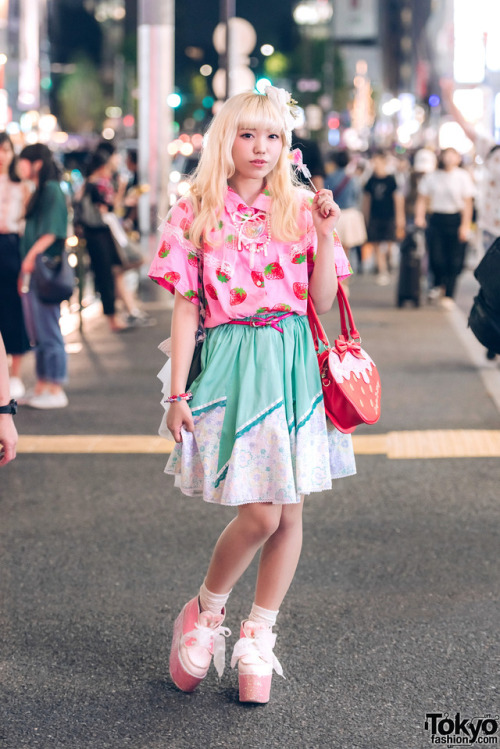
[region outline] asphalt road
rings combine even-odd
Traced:
[[[307,499],[305,511],[304,548],[298,572],[280,612],[276,650],[287,680],[274,676],[271,702],[266,706],[240,705],[237,694],[237,674],[228,667],[220,683],[214,669],[194,695],[181,694],[169,681],[167,663],[172,623],[180,608],[199,588],[216,538],[234,512],[179,495],[163,472],[164,455],[60,454],[22,452],[0,475],[0,748],[5,749],[192,749],[199,747],[266,749],[417,749],[434,746],[425,724],[427,713],[475,718],[500,714],[500,502],[498,457],[393,460],[383,455],[358,455],[358,476],[336,482],[333,490]],[[447,312],[433,307],[395,309],[393,287],[377,288],[369,276],[352,283],[352,302],[365,347],[380,366],[383,386],[383,416],[375,427],[359,429],[359,434],[382,434],[402,430],[500,430],[500,415]],[[70,355],[69,409],[58,412],[19,411],[17,426],[23,435],[155,435],[161,414],[156,374],[165,360],[155,346],[168,334],[169,315],[161,295],[147,303],[159,320],[159,326],[113,337],[100,320],[87,323],[83,340],[77,332],[67,339],[82,350]],[[231,596],[226,623],[233,631],[226,659],[252,599],[255,563],[241,580]],[[470,304],[471,282],[465,278],[458,298],[464,309]],[[325,318],[331,334],[337,329],[335,312]]]

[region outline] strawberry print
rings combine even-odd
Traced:
[[[160,247],[158,254],[160,258],[164,258],[167,257],[171,250],[171,245],[165,241],[163,241]]]
[[[230,305],[235,306],[243,303],[247,296],[246,291],[242,288],[235,288],[230,290]]]
[[[211,284],[206,284],[205,289],[206,293],[211,299],[216,300],[218,299],[218,295],[216,290],[214,286]]]
[[[284,278],[284,271],[281,265],[277,262],[273,262],[268,265],[264,268],[264,276],[270,280],[279,280]]]
[[[291,250],[291,259],[292,263],[297,265],[302,263],[306,261],[306,252],[299,246],[293,246]]]
[[[172,271],[171,272],[167,272],[164,276],[165,281],[166,281],[174,286],[179,282],[180,278],[180,274],[176,272]]]
[[[306,300],[308,295],[308,287],[306,283],[298,282],[293,283],[293,290],[296,297],[301,300]]]
[[[259,288],[264,287],[265,283],[264,280],[264,276],[262,272],[254,271],[251,272],[251,277],[254,284]]]
[[[290,312],[291,310],[291,306],[285,303],[278,303],[272,307],[272,311]]]
[[[209,305],[205,314],[208,328],[218,326],[236,318],[245,318],[257,314],[261,316],[277,316],[304,313],[308,297],[308,277],[314,268],[315,252],[310,207],[299,197],[297,206],[299,214],[298,219],[299,235],[291,242],[282,242],[272,239],[266,247],[269,256],[264,255],[260,234],[257,238],[257,250],[263,250],[254,256],[254,267],[250,267],[248,258],[237,251],[238,232],[230,218],[239,211],[250,236],[252,227],[259,230],[262,222],[254,220],[258,211],[267,212],[270,204],[269,196],[261,192],[257,208],[248,207],[237,194],[228,189],[225,199],[225,209],[217,220],[214,231],[203,240],[205,288],[204,296]],[[169,218],[151,264],[150,277],[171,292],[178,289],[185,299],[197,305],[201,302],[198,287],[198,271],[200,252],[191,241],[184,240],[182,235],[192,227],[194,218],[193,206],[183,197],[169,212]],[[332,232],[335,240],[335,268],[340,279],[348,277],[350,270],[336,234]]]
[[[227,273],[225,271],[224,272],[220,266],[216,271],[216,276],[218,280],[222,283],[226,283],[230,280],[231,276]]]

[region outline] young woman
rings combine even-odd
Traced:
[[[185,605],[175,623],[170,660],[170,674],[180,690],[192,691],[206,675],[214,653],[216,668],[221,672],[224,637],[230,632],[222,626],[229,594],[260,548],[261,554],[254,601],[233,652],[232,665],[238,664],[241,701],[268,702],[273,668],[281,675],[282,669],[273,653],[276,636],[272,631],[281,604],[294,577],[302,545],[302,510],[305,495],[331,488],[333,478],[355,473],[351,439],[326,422],[318,366],[306,313],[309,292],[320,314],[330,309],[336,296],[338,280],[351,272],[335,230],[340,212],[329,190],[321,190],[315,195],[295,185],[289,153],[295,113],[287,92],[269,87],[264,95],[250,93],[237,95],[226,102],[212,122],[189,195],[178,202],[167,218],[159,251],[151,266],[150,277],[175,294],[172,328],[172,373],[167,424],[177,444],[166,469],[186,495],[202,495],[205,501],[237,508],[237,514],[219,538],[200,592]],[[207,336],[202,349],[202,371],[186,394],[199,314],[198,265],[202,258]]]
[[[13,399],[24,396],[25,390],[21,377],[21,364],[23,355],[30,347],[25,327],[21,301],[18,289],[18,280],[21,266],[20,239],[25,208],[30,195],[26,185],[22,184],[16,172],[16,161],[12,141],[7,133],[0,133],[0,331],[3,337],[6,350],[11,357],[10,389]]]
[[[463,268],[466,242],[470,232],[473,207],[473,198],[476,191],[470,175],[460,167],[461,159],[460,155],[453,147],[442,150],[436,171],[424,175],[418,187],[418,196],[415,208],[415,224],[424,228],[427,224],[426,214],[428,218],[428,226],[427,235],[430,266],[433,277],[434,295],[442,294],[441,305],[447,308],[453,307],[453,301],[457,280]]]
[[[377,268],[377,284],[387,286],[390,282],[389,270],[390,252],[391,247],[395,241],[403,239],[405,234],[404,196],[399,189],[394,175],[388,173],[388,158],[386,153],[378,150],[373,157],[373,174],[368,180],[364,187],[363,210],[367,226],[368,240],[373,246]]]
[[[59,183],[59,171],[49,148],[43,144],[38,143],[24,147],[19,156],[18,171],[21,179],[30,181],[36,187],[27,206],[25,231],[21,241],[22,263],[20,280],[31,277],[27,299],[31,323],[35,337],[36,374],[37,380],[33,391],[21,401],[26,405],[40,409],[64,408],[69,404],[63,386],[67,379],[67,356],[59,324],[60,314],[60,304],[45,304],[38,298],[33,276],[36,258],[41,253],[56,257],[63,253],[67,234],[67,209],[66,200]]]

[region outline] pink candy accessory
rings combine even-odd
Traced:
[[[235,645],[231,660],[232,669],[238,664],[239,684],[239,702],[265,703],[269,702],[273,668],[279,676],[283,676],[283,670],[273,651],[277,635],[265,624],[247,620],[241,623],[240,638]]]
[[[302,172],[303,176],[308,180],[315,192],[318,190],[312,181],[311,177],[311,173],[307,166],[303,161],[303,156],[301,150],[297,148],[290,152],[288,157],[292,162],[295,167],[297,167],[297,170]]]
[[[225,663],[225,640],[231,633],[228,628],[222,626],[225,616],[225,608],[219,616],[210,611],[200,611],[198,597],[195,597],[186,604],[175,621],[169,663],[170,676],[178,688],[185,692],[192,692],[206,676],[213,658],[215,667],[220,678],[223,674]]]

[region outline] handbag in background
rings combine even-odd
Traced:
[[[109,212],[102,215],[103,224],[109,227],[123,270],[130,270],[139,268],[144,262],[144,258],[140,246],[131,240],[123,228],[118,217],[113,212]]]
[[[380,416],[381,386],[379,374],[376,365],[367,353],[360,347],[361,339],[355,326],[351,310],[343,287],[339,283],[338,292],[338,301],[341,325],[341,333],[331,348],[310,296],[308,298],[308,317],[319,365],[326,415],[338,430],[344,433],[352,433],[360,423],[375,424]],[[346,320],[346,311],[349,322],[349,331]]]
[[[73,293],[75,285],[75,274],[74,269],[70,266],[67,252],[63,251],[61,255],[52,257],[43,253],[38,254],[35,261],[35,267],[33,273],[34,287],[37,296],[44,304],[60,304],[61,302],[69,299]]]

